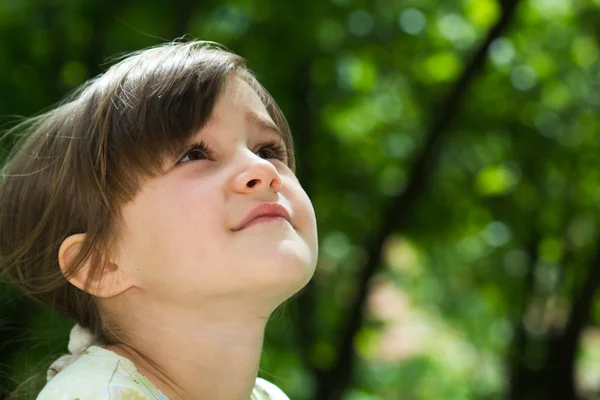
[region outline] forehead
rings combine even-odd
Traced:
[[[246,123],[264,131],[270,131],[278,135],[283,139],[284,135],[269,114],[262,100],[253,88],[244,80],[236,76],[227,80],[224,88],[217,100],[211,116],[208,120],[206,126],[209,129],[224,122],[223,119],[234,115],[243,117]]]
[[[219,102],[223,101],[238,107],[245,105],[262,109],[266,114],[266,109],[258,94],[256,92],[245,80],[235,75],[233,75],[227,78],[221,94],[219,97]]]

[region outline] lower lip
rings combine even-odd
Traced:
[[[242,229],[244,229],[256,224],[267,222],[275,221],[279,221],[278,220],[287,222],[288,221],[284,218],[280,216],[263,216],[254,219],[245,225]]]

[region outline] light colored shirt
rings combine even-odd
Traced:
[[[138,371],[132,361],[100,346],[92,345],[79,357],[50,380],[38,396],[36,400],[169,400],[164,394],[142,374]],[[255,386],[249,400],[289,400],[288,396],[275,385],[261,378],[257,378]],[[199,395],[197,399],[205,399],[205,396]]]

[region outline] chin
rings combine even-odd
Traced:
[[[312,244],[294,232],[286,232],[266,237],[257,233],[252,237],[244,239],[241,246],[234,250],[236,254],[241,254],[235,259],[241,259],[243,263],[243,268],[250,270],[253,275],[252,281],[260,282],[264,285],[285,288],[290,297],[296,292],[302,289],[310,280],[314,274],[316,265],[317,251],[316,244]]]
[[[281,289],[282,295],[290,297],[303,288],[311,279],[315,271],[315,264],[307,251],[290,251],[293,249],[287,249],[287,251],[282,251],[267,258],[262,257],[261,261],[257,262],[257,271],[260,271],[261,276],[256,278],[277,292],[277,288]]]

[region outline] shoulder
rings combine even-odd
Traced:
[[[156,389],[150,385],[145,378],[137,371],[133,365],[124,360],[94,351],[84,353],[84,354],[49,381],[38,396],[37,400],[75,399],[80,400],[132,400],[161,399]]]
[[[274,384],[262,378],[257,377],[255,387],[252,393],[251,400],[290,400],[288,396],[278,387]]]

